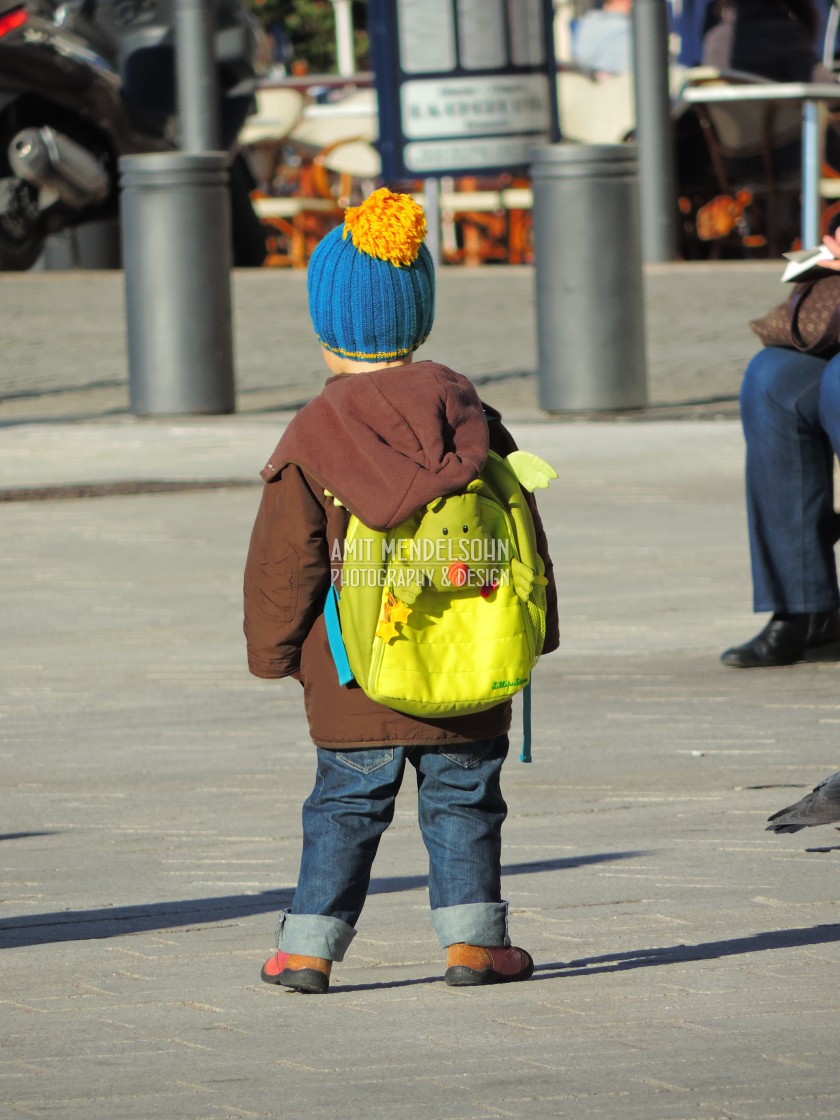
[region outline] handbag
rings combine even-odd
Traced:
[[[765,346],[788,348],[819,356],[829,356],[840,351],[840,273],[829,272],[826,276],[797,283],[790,297],[759,319],[750,321],[749,325]]]

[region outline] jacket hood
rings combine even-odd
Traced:
[[[488,455],[488,430],[484,407],[469,379],[437,363],[426,361],[405,366],[330,377],[321,393],[294,417],[261,474],[266,483],[277,477],[287,464],[295,463],[367,525],[380,530],[393,527],[435,497],[460,490],[479,474]]]

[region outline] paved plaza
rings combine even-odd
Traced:
[[[291,900],[300,852],[300,809],[315,768],[297,684],[249,678],[241,629],[241,577],[263,464],[293,409],[315,393],[324,377],[306,319],[304,277],[289,272],[235,275],[238,413],[228,417],[138,420],[129,414],[120,274],[0,275],[5,347],[0,359],[0,729],[2,904],[0,911],[0,1117],[46,1120],[337,1120],[835,1120],[840,1113],[837,1067],[840,841],[831,827],[780,837],[764,831],[765,818],[840,767],[840,666],[828,659],[781,669],[736,672],[719,665],[719,651],[754,634],[743,496],[743,442],[736,414],[740,372],[755,343],[745,323],[780,298],[776,265],[656,266],[646,270],[650,407],[614,417],[548,417],[538,409],[531,270],[444,271],[436,331],[422,352],[474,376],[485,398],[503,409],[520,444],[553,462],[560,477],[540,499],[558,579],[562,647],[535,670],[533,764],[511,757],[505,771],[504,891],[511,904],[511,936],[534,954],[535,977],[522,985],[449,990],[428,914],[426,863],[409,780],[380,850],[359,932],[326,997],[305,997],[261,984],[258,969],[272,950],[276,911]]]

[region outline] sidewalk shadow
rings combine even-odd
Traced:
[[[295,889],[287,888],[253,895],[240,895],[83,910],[66,910],[0,920],[0,949],[69,941],[108,938],[127,934],[239,919],[286,908],[291,904]],[[503,875],[527,874],[575,868],[589,864],[635,858],[646,853],[629,851],[542,860],[502,867]],[[369,894],[396,893],[427,887],[427,875],[377,877],[371,881]]]
[[[251,895],[235,895],[201,899],[151,903],[133,906],[107,907],[85,910],[68,910],[0,920],[0,949],[82,940],[116,937],[127,934],[232,920],[286,908],[291,902],[294,891],[290,889]]]
[[[636,950],[562,962],[536,964],[532,981],[537,981],[586,976],[657,966],[710,960],[756,952],[840,942],[840,923],[811,927],[767,932],[721,941]],[[332,995],[408,987],[442,982],[443,977],[439,974],[435,976],[359,984],[337,984],[329,991]]]
[[[47,831],[25,831],[2,834],[0,834],[0,842],[4,841],[15,840],[55,835],[54,831],[49,830]]]
[[[502,877],[540,873],[559,870],[567,870],[598,863],[637,858],[651,853],[639,851],[622,851],[624,852],[600,853],[569,857],[561,857],[501,866]],[[382,877],[372,880],[368,895],[428,887],[428,875]]]
[[[536,965],[534,979],[545,980],[563,977],[584,976],[675,964],[718,959],[726,957],[788,948],[826,944],[840,942],[840,924],[826,924],[817,926],[765,932],[726,940],[705,942],[694,945],[681,944],[667,947],[633,950],[594,957]]]
[[[425,985],[443,983],[443,971],[427,977],[356,984],[342,984],[341,982],[331,985],[328,993],[335,996],[366,991],[378,991],[397,988],[402,988]]]

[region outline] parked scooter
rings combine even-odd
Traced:
[[[175,56],[175,0],[69,0],[59,5],[46,0],[0,0],[0,270],[28,270],[41,254],[47,235],[88,222],[118,217],[118,159],[124,155],[173,149],[178,146]],[[236,148],[236,138],[251,109],[257,82],[270,58],[262,31],[238,0],[216,0],[215,54],[220,100],[221,145],[231,153],[231,205],[234,265],[258,266],[265,258],[265,237],[248,195],[254,184],[245,160]]]

